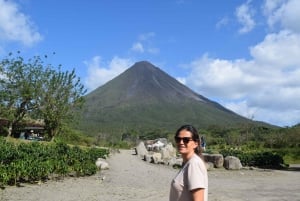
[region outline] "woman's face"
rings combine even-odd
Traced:
[[[197,147],[197,143],[192,139],[192,133],[189,131],[185,130],[181,130],[177,136],[175,138],[176,143],[178,151],[181,155],[184,155],[189,156],[193,154],[194,153],[194,149]]]

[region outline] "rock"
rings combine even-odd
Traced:
[[[172,158],[176,157],[176,150],[171,143],[168,143],[165,147],[161,148],[160,152],[162,156],[162,160],[165,162],[170,160]]]
[[[174,157],[175,158],[171,158],[168,160],[164,161],[164,164],[167,165],[173,166],[176,162],[176,158]]]
[[[146,154],[143,156],[143,160],[150,163],[152,162],[152,155],[150,154]]]
[[[224,159],[223,155],[221,154],[203,154],[204,158],[204,159],[206,162],[210,162],[213,163],[215,168],[219,168],[223,167]]]
[[[213,170],[214,168],[214,164],[211,162],[205,162],[205,163],[207,170]]]
[[[242,168],[242,163],[241,165],[240,159],[234,156],[227,156],[226,158],[225,156],[224,167],[225,169],[232,170],[238,170]]]
[[[97,167],[101,170],[109,169],[109,165],[104,159],[100,158],[99,157],[95,163]]]
[[[162,163],[162,157],[161,153],[153,153],[152,157],[152,161],[155,165],[156,164]]]
[[[136,151],[136,153],[139,157],[144,158],[144,156],[148,154],[148,152],[145,146],[144,142],[141,141],[137,146],[135,149]]]
[[[181,168],[183,163],[183,159],[180,157],[178,158],[174,158],[169,161],[168,165],[172,166],[174,168]]]

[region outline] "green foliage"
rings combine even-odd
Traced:
[[[166,130],[160,129],[152,129],[148,131],[146,131],[140,134],[139,138],[142,140],[156,139],[159,138],[167,138],[168,136],[168,132],[164,131]]]
[[[253,125],[245,127],[223,128],[214,126],[204,131],[200,130],[205,136],[207,143],[207,149],[211,152],[217,152],[221,150],[226,150],[231,148],[248,152],[254,150],[261,152],[269,151],[278,153],[285,161],[287,163],[298,163],[300,160],[299,156],[300,154],[300,127],[294,126],[295,127],[279,128],[274,128],[258,127]]]
[[[73,119],[74,113],[74,109],[82,106],[83,102],[83,96],[86,91],[83,86],[80,82],[80,79],[76,77],[74,68],[70,73],[69,71],[61,72],[60,70],[56,71],[50,68],[46,68],[44,73],[45,77],[45,81],[43,85],[45,89],[43,93],[40,94],[40,102],[41,106],[37,112],[44,120],[45,124],[45,128],[49,135],[51,139],[59,133],[65,123]]]
[[[74,110],[82,106],[84,100],[83,96],[86,92],[78,77],[75,75],[75,70],[62,72],[60,66],[56,69],[50,64],[45,64],[45,62],[40,56],[35,56],[27,61],[26,61],[20,56],[20,52],[16,55],[10,54],[0,62],[0,90],[0,117],[9,121],[8,135],[11,135],[11,131],[15,129],[17,123],[25,119],[41,119],[45,124],[45,129],[49,139],[53,139],[56,134],[60,131],[65,123],[73,120],[75,115]]]
[[[26,114],[30,113],[38,107],[38,101],[39,95],[41,91],[41,86],[43,82],[42,77],[42,62],[40,57],[35,57],[27,62],[26,63],[22,57],[18,55],[15,58],[11,53],[8,57],[0,61],[1,70],[0,83],[0,116],[6,118],[9,122],[9,136],[11,133],[12,127],[19,122],[24,118]]]
[[[269,151],[261,151],[263,152],[257,151],[245,151],[230,149],[226,149],[228,150],[221,150],[220,152],[224,157],[229,156],[235,156],[239,158],[240,159],[243,166],[252,166],[268,168],[281,168],[284,163],[282,156],[281,156],[277,153]]]
[[[276,152],[282,156],[283,156],[285,163],[290,164],[300,164],[300,147],[295,147],[291,148],[287,147],[288,148],[284,148],[276,149]]]
[[[48,144],[36,142],[24,143],[15,144],[11,142],[7,142],[2,136],[0,139],[0,186],[10,185],[14,185],[19,182],[31,182],[41,180],[47,180],[50,176],[54,174],[60,177],[65,176],[74,172],[77,176],[83,176],[95,174],[97,170],[95,163],[97,158],[105,158],[109,153],[108,149],[94,148],[89,148],[83,149],[76,146],[71,147],[66,144],[61,142]]]
[[[67,127],[63,127],[62,129],[57,135],[55,139],[56,142],[63,142],[68,144],[86,146],[91,146],[91,145],[95,144],[95,139],[89,136],[84,135],[82,132],[78,131],[72,129]]]

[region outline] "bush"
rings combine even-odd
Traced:
[[[49,144],[43,144],[39,142],[22,143],[16,144],[7,141],[2,137],[0,137],[0,186],[10,185],[14,185],[20,182],[30,182],[42,180],[47,180],[51,174],[56,174],[59,176],[63,176],[75,172],[77,176],[83,176],[95,174],[97,170],[95,163],[97,158],[105,158],[108,154],[108,149],[92,148],[83,149],[76,146],[72,147],[62,142]]]
[[[225,157],[228,156],[235,156],[239,158],[243,166],[251,166],[267,168],[281,168],[284,162],[283,158],[278,154],[270,151],[261,151],[263,152],[255,151],[251,151],[245,152],[240,150],[236,150],[228,149],[227,150],[223,150],[219,152]]]

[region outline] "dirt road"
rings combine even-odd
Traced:
[[[132,150],[121,150],[121,152],[113,155],[107,160],[110,165],[110,169],[102,172],[90,177],[78,178],[66,178],[61,181],[49,181],[45,183],[32,185],[25,183],[23,187],[9,187],[4,190],[0,190],[0,201],[84,201],[157,201],[168,201],[168,197],[171,180],[177,171],[168,166],[151,164],[143,161],[134,154]],[[284,200],[289,201],[300,201],[300,171],[253,170],[228,171],[220,169],[209,171],[209,201],[216,201],[280,201]]]

